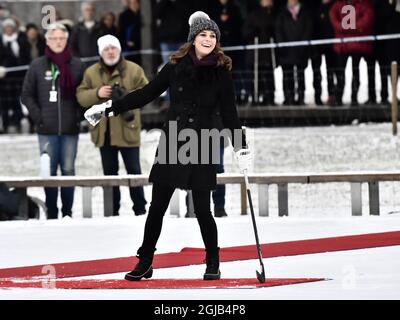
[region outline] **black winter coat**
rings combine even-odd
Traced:
[[[163,42],[182,43],[186,42],[187,36],[189,30],[188,19],[191,12],[190,12],[187,4],[187,0],[161,0],[157,2],[155,7],[156,29],[156,34],[158,41]]]
[[[265,44],[266,43],[270,43],[272,38],[275,42],[275,27],[277,15],[277,10],[273,7],[259,7],[249,14],[245,22],[243,29],[243,35],[245,39],[248,44],[254,44],[254,37],[259,37],[259,43]],[[265,49],[259,51],[259,63],[263,65],[272,66],[272,58],[271,49]],[[254,63],[254,50],[249,50],[247,56],[247,61],[250,66]]]
[[[28,108],[30,117],[37,127],[38,134],[50,134],[54,135],[69,134],[78,134],[80,122],[82,118],[82,109],[79,105],[75,97],[68,100],[62,99],[58,82],[60,77],[58,77],[55,85],[58,90],[58,102],[49,102],[49,94],[52,84],[50,69],[50,62],[47,57],[43,56],[34,60],[31,64],[24,80],[21,99],[23,104]],[[84,69],[83,63],[77,58],[72,58],[70,65],[75,82],[78,85],[82,80]]]
[[[80,57],[93,57],[98,55],[98,49],[97,42],[98,38],[104,35],[103,29],[98,21],[89,31],[85,26],[83,22],[79,22],[74,28],[71,36],[70,45],[72,49],[75,56]]]
[[[278,16],[276,26],[276,42],[285,42],[309,40],[311,39],[313,30],[312,20],[312,16],[305,6],[302,6],[299,13],[296,21],[292,18],[291,14],[287,8],[283,9]],[[279,48],[279,64],[302,64],[306,63],[309,55],[309,50],[308,46],[300,46],[296,47]]]
[[[235,96],[233,83],[230,72],[225,67],[195,67],[190,57],[187,55],[177,64],[168,63],[150,83],[141,89],[130,93],[122,99],[115,102],[111,109],[118,114],[134,108],[133,106],[142,107],[156,98],[169,88],[171,100],[171,104],[163,129],[166,135],[166,139],[168,142],[171,134],[169,124],[176,120],[178,135],[184,128],[190,128],[198,132],[202,129],[219,129],[227,128],[232,131],[241,127],[235,104]],[[180,163],[172,164],[167,160],[167,164],[154,163],[149,178],[150,182],[171,186],[183,189],[202,189],[213,190],[216,186],[216,165],[210,164],[184,164]],[[245,147],[244,136],[240,135],[240,141],[232,141],[236,146]],[[170,159],[177,154],[172,154],[167,151],[167,159]],[[178,150],[186,142],[181,142],[176,146]],[[156,155],[160,156],[161,140]],[[198,148],[199,160],[202,154]]]
[[[6,67],[12,67],[29,64],[30,60],[30,45],[26,37],[23,33],[19,33],[17,40],[19,47],[19,56],[15,56],[12,50],[8,47],[3,45],[3,39],[0,33],[0,65]],[[23,77],[26,71],[20,71],[18,72],[13,72],[6,75],[11,78],[16,77]]]

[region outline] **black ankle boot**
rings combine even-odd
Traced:
[[[207,250],[206,257],[206,270],[203,277],[203,280],[219,280],[221,277],[221,273],[219,269],[219,248],[217,248],[217,250],[213,252],[208,252]]]
[[[138,281],[144,278],[148,279],[152,277],[153,273],[153,271],[152,264],[154,255],[154,251],[150,253],[149,252],[145,253],[142,252],[141,247],[138,251],[137,256],[139,258],[139,262],[138,262],[133,270],[125,275],[125,280],[132,281]]]

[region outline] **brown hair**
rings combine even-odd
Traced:
[[[218,66],[222,66],[229,70],[233,69],[232,68],[232,59],[226,55],[224,53],[219,43],[217,43],[212,53],[214,53],[217,57],[218,62],[217,63]],[[193,46],[192,42],[187,42],[179,48],[176,52],[171,55],[170,60],[172,64],[176,64],[185,56],[186,56]]]

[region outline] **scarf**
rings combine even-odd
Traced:
[[[195,49],[194,47],[189,51],[189,55],[193,62],[196,68],[197,67],[202,67],[207,66],[212,67],[216,67],[218,63],[218,59],[216,54],[215,53],[211,53],[200,60],[197,57],[195,53]]]
[[[10,43],[10,47],[12,51],[12,52],[15,57],[19,57],[20,49],[20,47],[17,40],[18,38],[18,33],[13,33],[13,34],[9,36],[10,35],[3,34],[2,39],[3,37],[3,44],[6,48]]]
[[[297,21],[298,16],[300,9],[300,4],[298,4],[294,6],[288,6],[288,9],[292,16],[293,20]]]
[[[72,99],[75,97],[76,89],[76,83],[69,64],[72,58],[72,55],[70,50],[67,46],[64,51],[58,54],[54,53],[47,45],[45,51],[45,56],[54,63],[57,67],[60,73],[59,78],[59,82],[61,89],[61,97],[68,99]]]

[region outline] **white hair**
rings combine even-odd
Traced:
[[[68,38],[69,34],[67,29],[64,24],[58,23],[57,22],[52,24],[51,24],[46,28],[47,30],[45,34],[45,38],[48,39],[51,33],[56,30],[60,30],[64,32],[67,38]]]
[[[93,7],[95,10],[95,6],[93,2],[94,1],[85,1],[81,3],[81,11],[87,7],[88,6]]]

